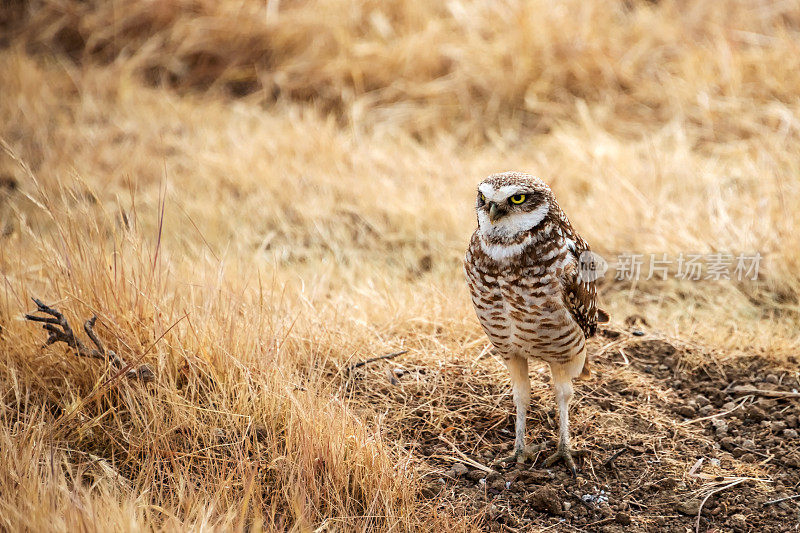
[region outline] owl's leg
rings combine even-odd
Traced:
[[[527,460],[533,461],[536,454],[542,450],[545,446],[526,446],[525,442],[527,410],[530,402],[530,380],[528,372],[528,361],[525,357],[512,356],[504,359],[511,376],[512,390],[516,411],[514,454],[499,461],[503,463],[516,462],[523,463]]]
[[[558,461],[562,459],[574,476],[577,471],[573,455],[584,454],[584,451],[575,452],[570,447],[569,424],[569,404],[573,395],[572,377],[566,368],[562,365],[552,364],[551,367],[554,385],[554,389],[558,407],[559,417],[559,438],[557,451],[546,459],[544,463],[545,467],[550,467]]]

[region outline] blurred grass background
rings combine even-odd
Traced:
[[[532,172],[549,182],[574,225],[600,253],[761,252],[761,276],[754,282],[604,281],[600,296],[618,325],[630,314],[640,314],[657,331],[707,348],[701,353],[729,361],[750,353],[784,365],[798,350],[800,112],[800,2],[736,1],[399,1],[57,1],[5,2],[0,10],[0,326],[1,409],[0,508],[8,529],[159,528],[413,528],[472,527],[475,517],[421,495],[420,471],[411,442],[384,438],[401,416],[381,425],[381,408],[345,393],[340,368],[348,362],[406,347],[419,365],[477,356],[485,342],[467,297],[459,262],[473,228],[474,185],[489,173],[511,169]],[[38,349],[44,337],[20,316],[31,309],[30,295],[57,305],[76,323],[97,312],[103,335],[118,353],[150,362],[160,376],[154,390],[106,380],[97,364],[66,357],[62,349]]]

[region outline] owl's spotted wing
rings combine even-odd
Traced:
[[[594,279],[589,276],[581,276],[581,272],[588,273],[590,269],[586,262],[591,258],[583,253],[591,251],[587,242],[575,232],[563,213],[559,221],[560,228],[565,239],[567,248],[576,261],[569,262],[569,266],[565,271],[562,279],[563,283],[563,295],[565,303],[586,337],[591,337],[595,334],[598,322],[608,322],[608,315],[602,310],[597,308],[596,299],[596,285]]]

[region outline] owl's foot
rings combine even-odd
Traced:
[[[569,445],[562,442],[560,442],[556,452],[548,457],[543,464],[546,467],[550,467],[560,460],[562,460],[570,471],[573,476],[577,476],[577,470],[575,461],[573,455],[580,458],[589,454],[589,450],[572,450]]]
[[[533,462],[537,454],[544,450],[547,446],[547,441],[538,445],[519,447],[515,449],[514,454],[500,459],[494,462],[497,465],[513,463],[523,464],[527,461]]]

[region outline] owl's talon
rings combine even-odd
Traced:
[[[573,454],[578,457],[582,457],[589,454],[588,450],[573,450],[567,445],[559,444],[556,452],[551,455],[544,461],[543,465],[548,468],[550,467],[560,460],[564,460],[563,461],[574,477],[577,476],[577,469]]]
[[[516,448],[514,453],[511,455],[497,460],[494,464],[497,465],[506,465],[510,463],[524,464],[524,463],[529,461],[533,463],[537,455],[546,448],[547,444],[547,442],[532,446],[527,446],[520,448]]]

